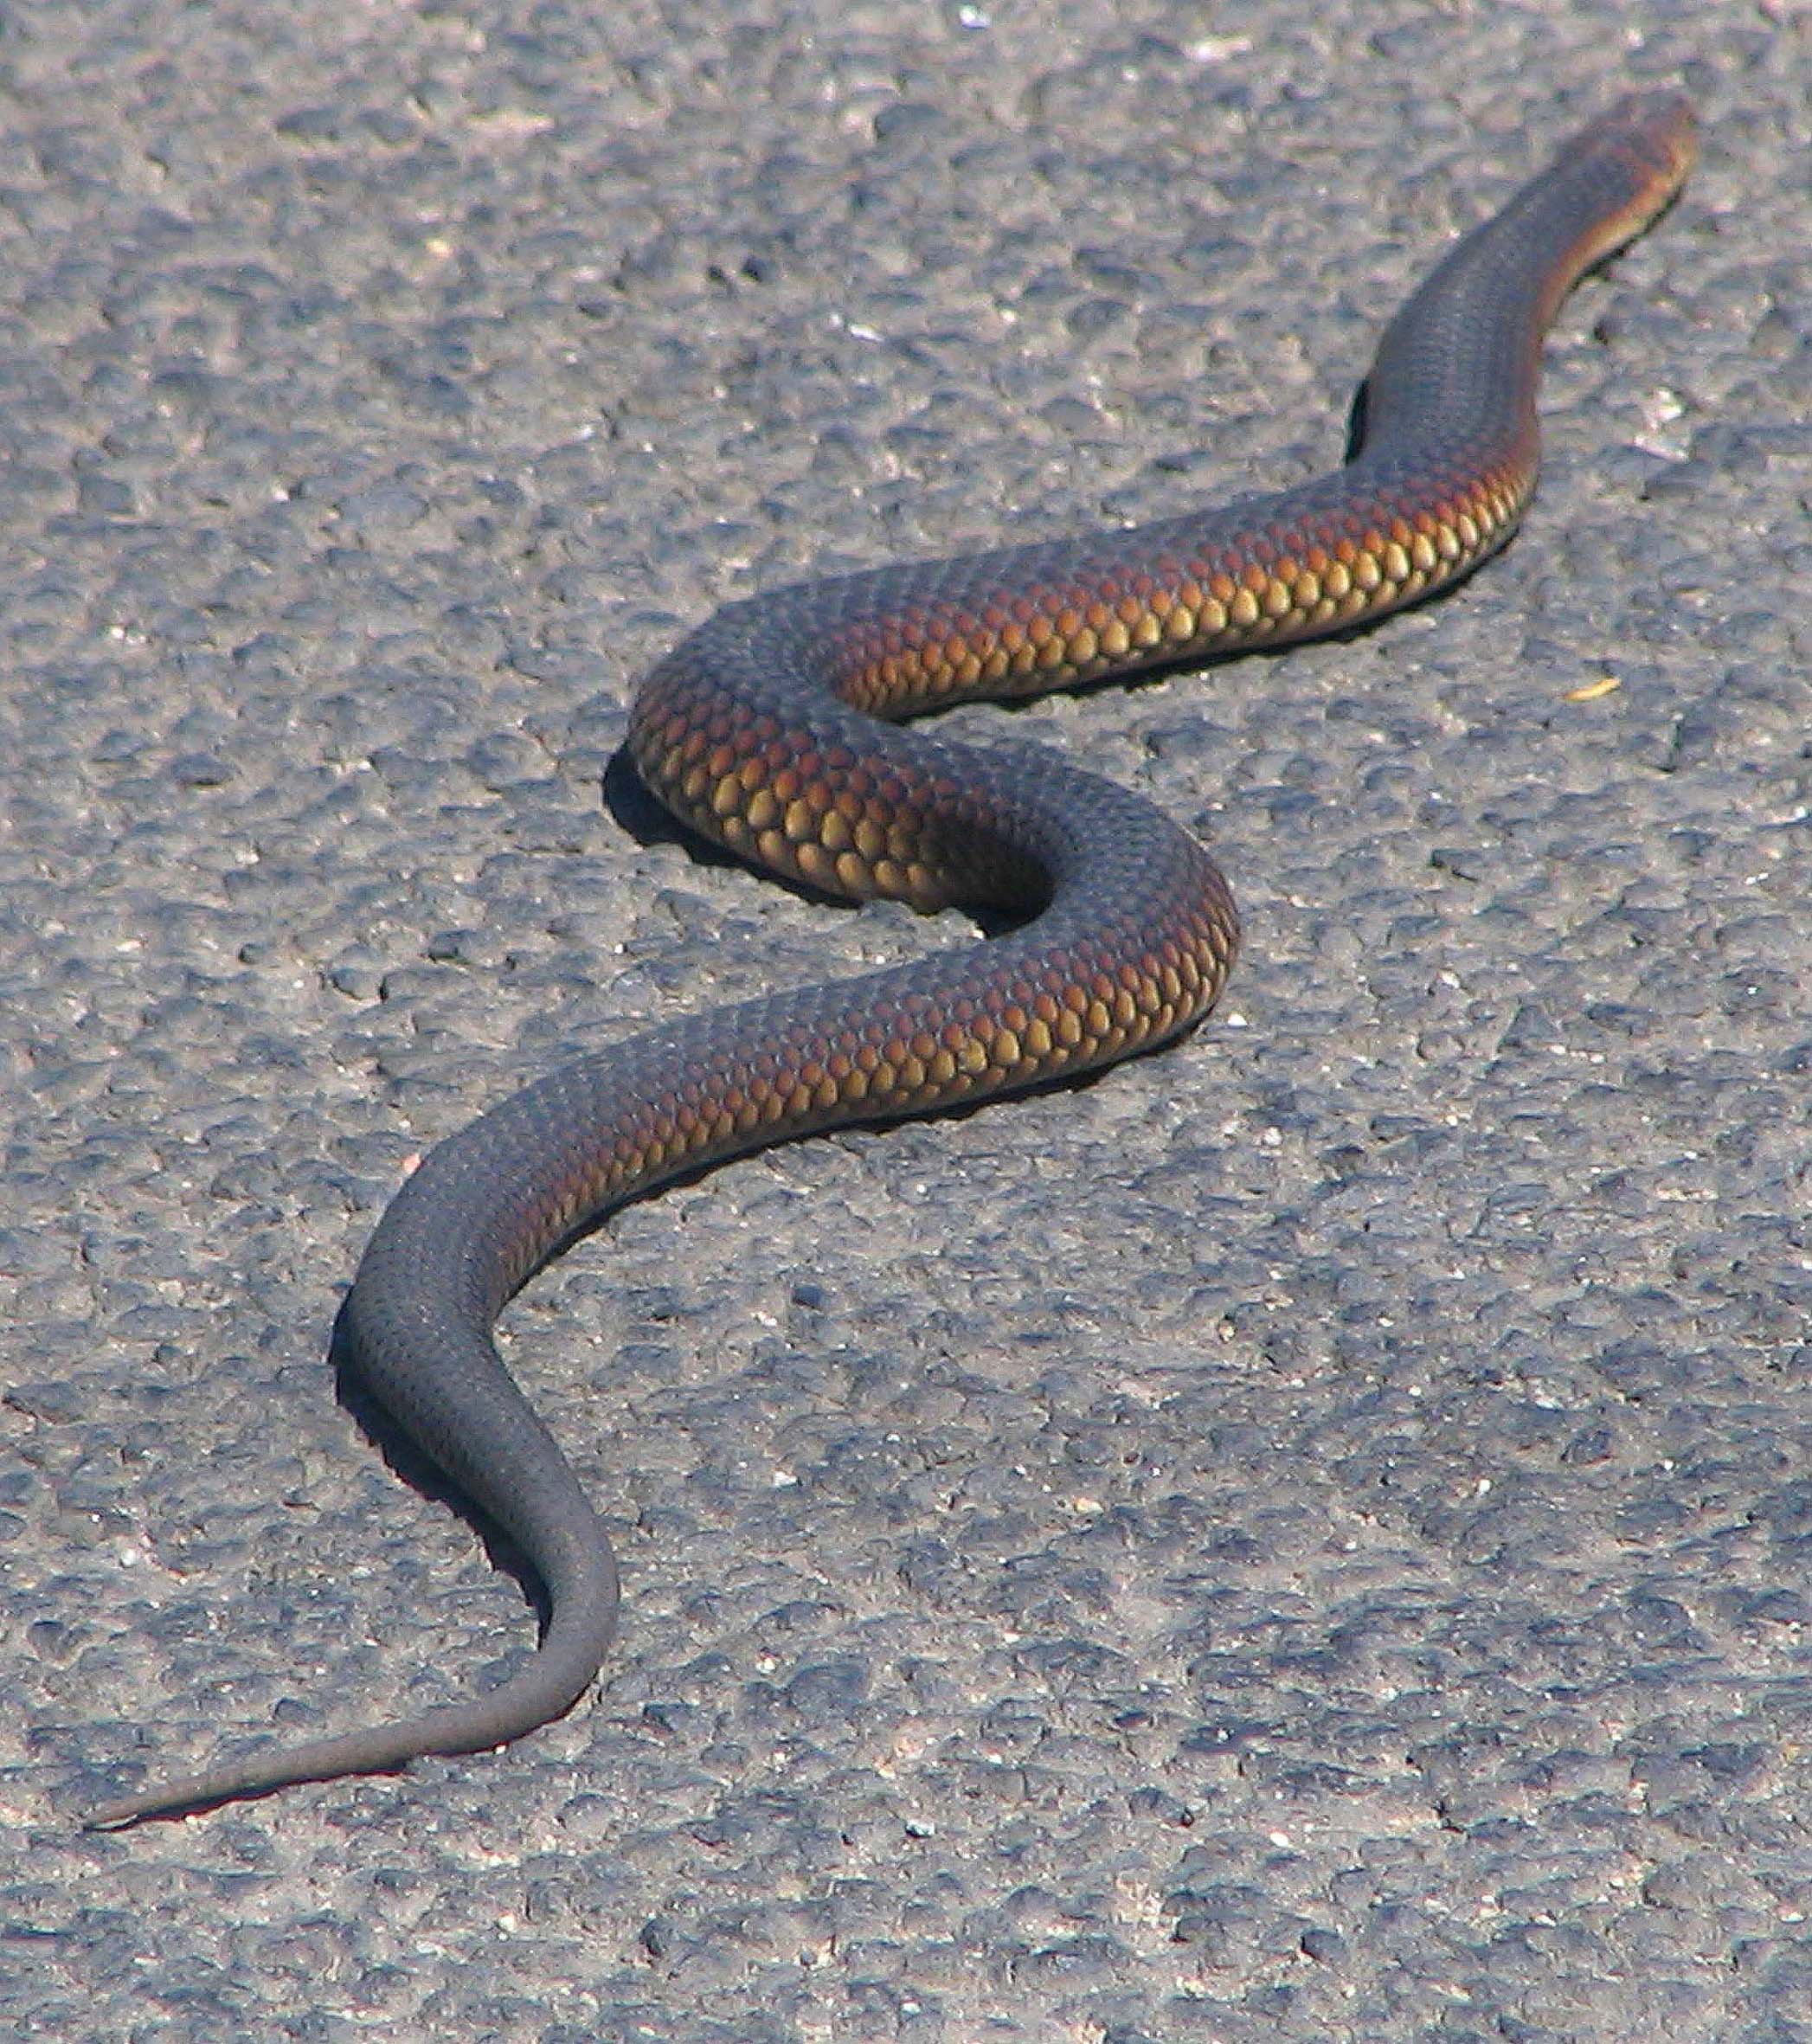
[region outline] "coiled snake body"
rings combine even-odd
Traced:
[[[1102,676],[1340,630],[1452,582],[1508,539],[1534,486],[1538,444],[1533,401],[1543,332],[1576,279],[1650,222],[1679,188],[1694,154],[1693,113],[1676,94],[1629,98],[1584,131],[1494,219],[1457,244],[1388,327],[1365,386],[1362,447],[1345,469],[1297,489],[1137,529],[815,582],[723,609],[651,672],[634,700],[627,742],[642,778],[681,819],[751,860],[835,893],[1031,913],[1014,932],[967,952],[748,1004],[665,1027],[540,1080],[434,1150],[392,1202],[364,1254],[337,1328],[342,1353],[403,1431],[515,1538],[546,1584],[550,1617],[537,1652],[498,1689],[414,1719],[267,1752],[104,1804],[88,1821],[111,1826],[274,1788],[503,1744],[565,1711],[595,1676],[616,1623],[618,1578],[605,1533],[558,1448],[502,1366],[489,1330],[511,1295],[573,1231],[626,1200],[708,1163],[830,1126],[926,1112],[1106,1064],[1176,1035],[1208,1011],[1228,974],[1237,937],[1233,901],[1205,851],[1142,800],[1041,751],[963,748],[880,723],[961,699],[1030,695]]]

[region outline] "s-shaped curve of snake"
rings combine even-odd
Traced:
[[[344,1358],[402,1430],[516,1540],[545,1585],[549,1616],[537,1652],[497,1689],[421,1716],[252,1754],[105,1803],[87,1820],[98,1828],[511,1740],[567,1711],[595,1677],[615,1628],[619,1581],[607,1535],[559,1448],[505,1370],[490,1334],[503,1304],[573,1234],[625,1202],[709,1164],[819,1129],[926,1113],[1099,1066],[1174,1038],[1208,1012],[1230,972],[1238,931],[1230,894],[1205,851],[1143,800],[1038,749],[979,749],[890,728],[893,722],[964,698],[1026,697],[1081,682],[1339,631],[1449,585],[1508,540],[1533,489],[1539,451],[1534,399],[1544,332],[1577,278],[1648,226],[1677,192],[1694,157],[1694,116],[1680,96],[1660,91],[1626,98],[1584,130],[1494,217],[1456,243],[1388,326],[1365,385],[1361,445],[1340,472],[1279,493],[1131,529],[817,582],[723,607],[652,671],[633,699],[627,745],[645,781],[683,821],[776,873],[845,896],[1003,910],[1025,920],[975,949],[745,1004],[663,1027],[537,1081],[432,1151],[382,1215],[344,1304],[336,1336]]]

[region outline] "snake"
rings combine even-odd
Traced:
[[[504,1745],[568,1712],[598,1675],[618,1623],[620,1579],[606,1529],[556,1440],[506,1370],[491,1334],[502,1307],[544,1263],[623,1204],[719,1161],[821,1129],[916,1116],[1075,1076],[1172,1040],[1206,1015],[1228,979],[1239,935],[1232,896],[1207,852],[1149,801],[1041,748],[962,745],[896,725],[955,701],[1013,698],[1348,630],[1449,586],[1507,542],[1533,492],[1539,452],[1535,399],[1545,332],[1575,281],[1649,225],[1677,194],[1697,153],[1693,109],[1670,89],[1629,95],[1585,126],[1493,217],[1454,243],[1387,326],[1358,399],[1349,460],[1322,479],[1135,527],[817,580],[725,605],[650,670],[632,700],[626,746],[639,777],[682,823],[746,860],[819,893],[993,915],[998,932],[969,948],[679,1019],[541,1077],[431,1150],[395,1195],[371,1237],[336,1322],[333,1348],[400,1432],[512,1539],[539,1579],[547,1613],[537,1646],[498,1687],[404,1719],[253,1752],[103,1803],[85,1821],[107,1829],[279,1789]]]

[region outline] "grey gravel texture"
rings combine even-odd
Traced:
[[[1812,1361],[1808,1213],[1812,42],[1792,0],[1368,7],[736,0],[400,7],[118,3],[10,10],[0,35],[0,998],[8,1060],[0,1402],[0,2031],[67,2040],[456,2038],[785,2044],[832,2039],[1172,2041],[1812,2039]],[[76,1829],[87,1803],[232,1745],[414,1709],[496,1679],[533,1636],[522,1588],[440,1498],[400,1480],[336,1398],[324,1339],[363,1239],[410,1159],[524,1077],[657,1019],[973,937],[961,918],[836,911],[626,823],[599,794],[637,672],[717,602],[805,573],[1134,518],[1325,469],[1379,326],[1442,247],[1620,90],[1670,80],[1701,102],[1706,159],[1675,214],[1566,308],[1549,353],[1544,489],[1519,543],[1455,595],[1348,641],[954,724],[1054,743],[1140,787],[1216,845],[1244,906],[1249,945],[1222,1012],[1190,1042],[1077,1091],[752,1160],[631,1212],[540,1279],[506,1320],[506,1347],[620,1540],[626,1624],[596,1694],[516,1749],[104,1837]]]

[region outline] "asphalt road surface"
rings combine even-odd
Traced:
[[[1812,1269],[1808,1253],[1812,706],[1812,39],[1793,0],[1306,10],[1123,0],[377,7],[117,3],[11,10],[0,33],[0,1012],[10,1066],[0,1224],[0,2030],[58,2040],[472,2038],[530,2044],[939,2044],[1812,2039]],[[415,1709],[496,1680],[534,1636],[523,1584],[434,1489],[393,1469],[336,1395],[324,1343],[363,1239],[413,1158],[525,1077],[659,1019],[974,938],[963,919],[826,908],[678,842],[605,775],[637,674],[718,602],[808,573],[1144,517],[1327,468],[1379,328],[1442,248],[1621,91],[1681,82],[1704,111],[1705,159],[1676,211],[1565,309],[1548,354],[1545,482],[1517,543],[1452,596],[1345,641],[946,725],[1051,744],[1136,787],[1213,843],[1243,902],[1248,944],[1220,1012],[1189,1041],[1076,1090],[761,1156],[634,1209],[556,1265],[507,1316],[506,1347],[620,1543],[626,1619],[601,1686],[565,1720],[511,1749],[104,1836],[77,1828],[88,1803],[225,1748]]]

